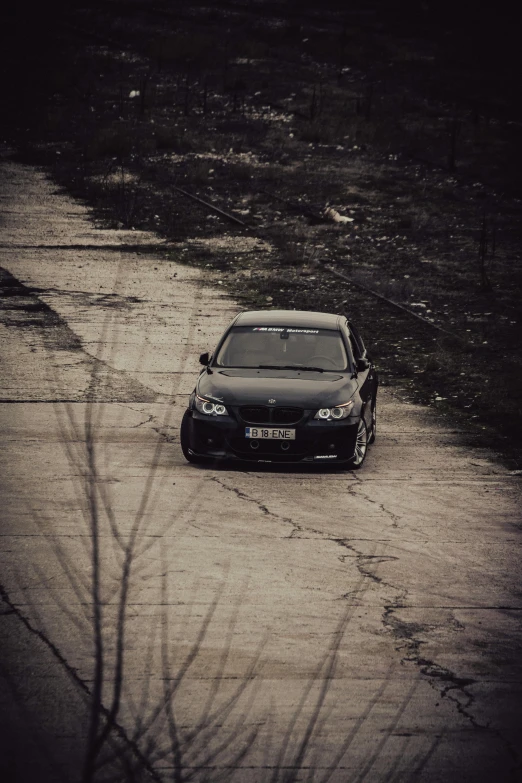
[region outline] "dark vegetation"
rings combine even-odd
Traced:
[[[6,59],[11,128],[6,131],[25,159],[47,165],[57,181],[92,205],[99,220],[114,225],[152,229],[166,237],[164,257],[205,266],[249,306],[277,306],[344,311],[364,326],[386,383],[394,383],[406,396],[462,411],[461,421],[474,421],[506,449],[522,434],[521,317],[521,109],[514,98],[519,57],[515,26],[502,5],[467,16],[450,3],[400,3],[400,13],[388,3],[230,2],[219,3],[130,0],[101,0],[73,6],[55,3],[31,19],[12,18]],[[425,323],[371,295],[368,288],[426,318]],[[333,276],[330,266],[350,280]]]

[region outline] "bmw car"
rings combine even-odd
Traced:
[[[359,468],[364,462],[368,446],[376,437],[376,404],[378,380],[374,366],[355,326],[343,316],[316,312],[288,310],[244,311],[236,316],[221,338],[213,354],[203,353],[199,358],[203,367],[182,420],[180,435],[181,448],[186,459],[193,463],[215,460],[236,460],[251,462],[342,464],[351,468]]]

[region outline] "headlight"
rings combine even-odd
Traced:
[[[349,416],[355,401],[351,400],[349,402],[329,408],[322,408],[315,414],[314,419],[326,421],[339,420],[343,419]]]
[[[208,415],[216,415],[220,416],[228,414],[226,407],[220,403],[215,403],[200,397],[196,395],[195,400],[195,406],[198,411],[203,414]]]

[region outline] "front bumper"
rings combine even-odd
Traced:
[[[206,416],[195,410],[188,409],[188,436],[189,448],[195,456],[220,460],[239,460],[251,462],[304,463],[340,463],[350,461],[354,455],[359,416],[354,416],[338,421],[325,422],[308,417],[301,423],[284,428],[295,429],[295,440],[260,439],[250,439],[245,437],[246,426],[253,426],[228,416]]]

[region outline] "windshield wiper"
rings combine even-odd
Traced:
[[[324,369],[319,367],[314,366],[294,365],[259,365],[257,369],[277,369],[313,371],[324,373]]]

